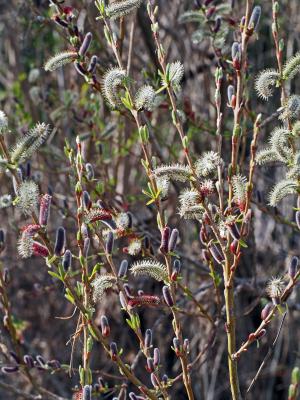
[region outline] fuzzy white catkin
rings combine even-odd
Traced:
[[[7,130],[8,126],[8,120],[6,115],[1,109],[0,112],[0,134],[6,133],[4,132]]]
[[[39,197],[39,190],[38,186],[34,181],[30,180],[22,182],[17,188],[18,200],[17,205],[20,210],[26,215],[29,215],[31,212],[36,211],[38,205]]]
[[[149,259],[145,259],[145,260],[138,261],[131,265],[130,271],[136,276],[143,275],[149,276],[157,280],[158,281],[165,281],[168,279],[168,275],[166,266],[163,264],[154,260]]]
[[[105,11],[108,17],[112,19],[117,19],[128,14],[137,8],[142,4],[143,0],[122,0],[124,1],[115,2],[108,5],[105,9]]]

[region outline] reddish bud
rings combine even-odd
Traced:
[[[106,316],[104,315],[102,316],[101,317],[100,324],[101,328],[101,332],[104,337],[108,337],[110,334],[110,328],[108,320]]]
[[[50,208],[52,197],[48,194],[44,194],[46,195],[43,195],[40,201],[39,221],[39,224],[42,226],[47,226],[48,220],[49,218]]]
[[[162,232],[161,237],[161,241],[160,250],[162,253],[166,253],[168,252],[168,248],[170,235],[170,229],[169,227],[165,227]]]
[[[267,319],[267,318],[271,312],[273,308],[273,307],[272,303],[267,303],[263,309],[262,308],[261,315],[261,319],[263,320]]]

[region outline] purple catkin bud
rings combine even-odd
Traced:
[[[92,34],[93,33],[89,32],[85,35],[85,37],[79,50],[79,52],[78,52],[81,57],[85,55],[87,52],[91,43],[92,39]]]
[[[41,367],[45,367],[46,363],[45,359],[40,355],[37,355],[36,358],[37,362],[39,363]]]
[[[76,70],[80,75],[84,76],[86,75],[86,71],[79,62],[75,61],[74,64],[74,66]]]
[[[5,246],[5,233],[3,229],[0,229],[0,250],[3,250]]]
[[[108,337],[110,333],[110,328],[108,320],[106,316],[104,315],[102,316],[101,317],[100,324],[101,328],[101,332],[104,337]]]
[[[86,385],[83,387],[82,394],[82,400],[91,400],[92,396],[91,398],[91,387],[90,385]]]
[[[72,254],[70,250],[66,250],[63,257],[62,264],[65,271],[68,271],[70,269],[72,262]]]
[[[151,248],[150,247],[150,240],[148,236],[145,236],[144,239],[144,247],[147,249]]]
[[[252,211],[253,210],[249,209],[246,214],[244,218],[244,222],[247,223],[249,223],[251,221],[252,215]]]
[[[231,107],[232,104],[232,99],[235,94],[235,89],[233,85],[229,85],[227,89],[227,93],[228,103]]]
[[[203,248],[202,253],[201,251],[203,261],[209,262],[211,258],[211,256],[208,250],[204,249]]]
[[[234,239],[230,245],[230,250],[232,254],[237,255],[238,248],[239,242],[237,239]]]
[[[235,60],[240,60],[241,55],[240,52],[240,44],[238,42],[234,42],[232,46],[232,58],[233,62]]]
[[[124,284],[123,286],[126,294],[128,298],[129,297],[132,297],[132,292],[130,286],[128,284]]]
[[[128,261],[126,260],[122,260],[122,261],[119,268],[118,275],[119,278],[125,278],[127,274],[128,268]]]
[[[84,223],[82,223],[81,228],[81,233],[84,240],[86,238],[89,237],[88,230],[88,228],[86,224]]]
[[[157,367],[160,363],[160,352],[158,348],[154,348],[153,361],[155,367]]]
[[[32,357],[33,356],[28,355],[24,355],[23,359],[25,364],[28,368],[33,368],[34,366],[34,361]]]
[[[168,380],[168,377],[165,373],[162,377],[161,381],[165,384],[167,384]]]
[[[117,344],[115,342],[111,342],[110,347],[110,352],[112,360],[115,361],[117,359],[118,353]]]
[[[260,190],[256,190],[256,196],[258,203],[262,203],[262,195]]]
[[[173,307],[174,306],[174,302],[173,300],[168,286],[164,286],[162,290],[165,303],[170,307]]]
[[[211,254],[217,263],[221,264],[223,261],[223,257],[220,251],[216,245],[214,244],[212,244],[209,248],[209,250]]]
[[[173,337],[173,345],[176,355],[179,356],[181,352],[181,348],[179,339],[175,337],[174,339]]]
[[[183,349],[187,355],[188,353],[189,355],[190,349],[189,339],[186,338],[185,340],[184,338]]]
[[[221,17],[217,17],[215,21],[215,26],[214,24],[213,32],[216,33],[220,30],[221,24]]]
[[[18,365],[19,363],[20,365],[21,361],[19,357],[15,352],[11,351],[9,352],[11,356]]]
[[[82,197],[82,201],[85,208],[85,209],[90,210],[91,206],[92,206],[92,202],[89,194],[87,191],[83,191]]]
[[[288,272],[291,279],[294,279],[298,269],[299,261],[298,257],[294,256],[292,258],[290,263]]]
[[[238,240],[240,239],[240,233],[238,228],[236,224],[234,223],[232,224],[227,226],[228,231],[232,237],[233,239]]]
[[[18,372],[19,371],[19,367],[17,366],[5,366],[7,367],[2,367],[1,370],[3,373],[8,373],[6,374]]]
[[[259,24],[260,19],[261,15],[261,7],[259,6],[255,6],[252,12],[249,22],[248,29],[255,31],[256,31]]]
[[[90,237],[89,239],[88,237],[84,239],[83,254],[83,255],[86,259],[88,256],[88,254],[90,246]]]
[[[105,383],[103,378],[100,376],[98,379],[98,383],[101,388],[104,388],[105,387]]]
[[[160,249],[162,253],[167,253],[168,251],[168,246],[170,234],[170,229],[169,227],[165,227],[162,232],[161,237],[161,242]]]
[[[295,215],[295,220],[298,228],[300,231],[300,211],[297,211]]]
[[[60,17],[56,15],[53,19],[55,23],[56,23],[60,26],[64,28],[67,28],[68,27],[68,23],[61,19]]]
[[[113,250],[114,240],[114,236],[112,231],[109,231],[107,236],[106,245],[106,253],[110,255],[112,254]]]
[[[207,237],[205,228],[203,225],[200,230],[199,236],[200,240],[203,245],[206,245],[207,241]]]
[[[169,241],[168,248],[168,252],[174,252],[177,244],[179,233],[178,228],[177,230],[176,228],[172,230]]]
[[[3,272],[3,280],[6,285],[8,285],[9,284],[11,280],[10,277],[10,273],[8,268],[5,268]]]
[[[146,368],[149,373],[154,371],[155,368],[154,367],[153,358],[149,357],[147,359],[147,366]]]
[[[178,276],[180,273],[181,268],[181,264],[180,260],[176,259],[175,259],[173,264],[173,268],[171,278],[174,281],[176,281]]]
[[[133,224],[133,218],[131,213],[129,212],[127,212],[128,220],[128,229],[131,229]]]
[[[158,387],[159,386],[159,382],[155,374],[153,373],[151,373],[151,382],[154,387]]]
[[[95,55],[93,55],[90,61],[87,71],[89,73],[94,74],[94,72],[95,72],[98,60],[98,57]]]
[[[245,27],[246,17],[244,15],[241,19],[240,26],[243,30],[244,25]]]
[[[209,8],[208,9],[206,12],[206,17],[207,19],[211,18],[214,13],[216,9],[217,8],[213,6]]]
[[[121,303],[122,308],[126,309],[127,306],[126,301],[126,300],[123,293],[121,291],[119,294],[120,305]]]
[[[263,338],[266,334],[266,329],[261,329],[261,330],[256,337],[258,339],[259,339]]]
[[[146,348],[150,348],[152,345],[152,331],[151,329],[147,329],[145,333],[145,337],[144,342]]]
[[[56,232],[56,239],[54,249],[54,253],[56,256],[60,256],[63,254],[65,245],[65,236],[66,238],[65,230],[63,227],[59,227]]]
[[[267,303],[264,307],[261,312],[261,319],[264,320],[268,317],[273,308],[273,307],[272,303]]]
[[[86,175],[88,180],[91,181],[94,177],[94,170],[92,164],[88,163],[85,165],[86,171]]]
[[[42,226],[47,226],[48,221],[49,217],[50,208],[52,197],[48,194],[44,194],[46,195],[43,195],[40,201],[39,220],[39,224]]]
[[[48,366],[53,369],[60,369],[61,367],[61,365],[59,361],[57,360],[49,360],[47,363]]]

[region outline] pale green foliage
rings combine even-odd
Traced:
[[[115,108],[122,104],[120,98],[119,89],[125,85],[128,79],[127,74],[126,76],[126,71],[117,67],[108,70],[105,74],[102,81],[102,92],[107,101],[111,107]]]
[[[70,63],[76,60],[77,56],[78,56],[76,52],[72,51],[66,51],[57,54],[53,57],[52,57],[45,63],[44,67],[45,71],[53,71],[59,68],[60,67]]]
[[[104,274],[106,275],[100,275],[96,277],[92,283],[93,291],[93,298],[94,302],[98,302],[102,300],[106,290],[113,287],[117,282],[117,280],[114,276],[109,274]]]
[[[266,100],[273,95],[274,89],[278,80],[279,80],[280,76],[280,75],[276,70],[272,69],[267,69],[263,71],[257,76],[255,83],[255,87],[258,94],[262,99]]]
[[[178,164],[172,164],[170,165],[162,165],[154,169],[153,173],[157,178],[161,178],[163,177],[168,179],[171,180],[182,182],[186,182],[189,178],[191,176],[191,172],[189,167],[184,165]]]
[[[287,179],[282,181],[281,181],[275,185],[269,195],[269,204],[274,207],[284,198],[289,195],[298,193],[297,192],[298,184],[296,180]]]
[[[29,159],[38,148],[46,141],[49,136],[51,132],[50,127],[44,123],[38,123],[23,137],[18,141],[11,151],[11,161],[14,163],[22,163]]]
[[[203,177],[214,176],[217,172],[217,167],[221,165],[222,161],[218,154],[218,153],[211,151],[205,153],[196,161],[194,166],[195,168],[196,175],[199,177]]]
[[[134,101],[136,109],[140,110],[144,109],[150,111],[154,108],[155,104],[155,100],[156,96],[155,91],[152,86],[148,85],[144,85],[146,86],[141,87],[136,94]]]
[[[22,182],[17,188],[18,200],[17,205],[20,209],[25,215],[29,215],[31,212],[36,211],[38,205],[39,197],[39,190],[38,186],[34,181],[30,180]]]
[[[165,265],[157,261],[150,259],[144,259],[146,260],[137,261],[133,263],[130,269],[134,276],[145,275],[153,278],[158,281],[167,281],[168,279],[168,274],[167,269]]]
[[[112,3],[111,3],[105,8],[105,12],[108,17],[112,19],[117,19],[130,13],[140,6],[142,4],[143,0],[122,0],[124,1],[120,1]]]
[[[294,78],[296,74],[300,71],[300,52],[299,52],[287,61],[284,67],[283,72],[283,77],[285,80]]]

